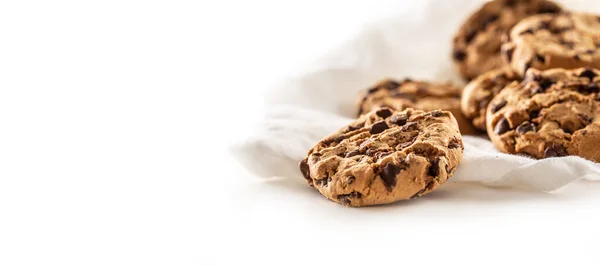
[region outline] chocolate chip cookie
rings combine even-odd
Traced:
[[[508,41],[502,47],[502,52],[504,59],[518,74],[522,75],[530,68],[542,70],[557,68],[573,69],[583,67],[600,68],[600,17],[591,14],[571,13],[563,13],[559,14],[548,14],[532,16],[520,22],[511,30]]]
[[[465,79],[469,80],[473,79],[483,73],[501,67],[505,64],[502,59],[501,54],[502,39],[510,30],[513,26],[523,19],[532,15],[547,13],[559,13],[563,9],[558,5],[550,1],[542,0],[494,0],[485,4],[465,21],[456,34],[454,38],[453,59],[460,73]]]
[[[373,108],[384,107],[389,107],[396,110],[403,110],[409,108],[427,111],[431,111],[439,109],[452,112],[458,123],[461,133],[466,134],[472,134],[476,132],[470,121],[465,118],[460,109],[461,88],[448,84],[437,84],[426,82],[407,79],[400,81],[391,79],[387,79],[378,83],[374,86],[359,93],[358,102],[358,116],[370,112]]]
[[[356,121],[325,138],[310,150],[306,158],[299,165],[300,170],[310,185],[331,200],[349,206],[364,206],[391,203],[396,201],[410,199],[429,193],[448,180],[456,169],[462,158],[464,148],[456,121],[450,112],[438,110],[430,112],[409,109],[402,111],[395,111],[389,108],[378,108],[360,117]]]
[[[482,131],[486,131],[486,124],[485,120],[487,107],[489,103],[504,87],[513,82],[521,80],[521,77],[514,72],[509,67],[504,67],[486,72],[470,82],[465,88],[462,93],[461,106],[462,111],[466,118],[472,121],[474,127]]]
[[[543,158],[573,155],[600,162],[600,70],[582,68],[573,70],[555,69],[543,71],[531,69],[527,72],[523,82],[510,84],[493,99],[487,110],[487,130],[491,140],[500,151],[515,154],[524,154],[539,159]]]
[[[485,4],[465,21],[455,36],[453,46],[453,59],[460,73],[465,79],[470,80],[485,72],[501,67],[505,64],[501,57],[502,36],[506,35],[513,26],[523,19],[532,15],[546,13],[556,13],[561,12],[562,8],[558,5],[550,1],[544,0],[494,0]]]

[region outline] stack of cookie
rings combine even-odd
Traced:
[[[600,16],[571,12],[553,2],[544,0],[495,0],[486,3],[466,20],[454,38],[452,57],[461,76],[470,83],[463,89],[450,83],[438,84],[423,81],[386,79],[361,92],[357,102],[357,120],[317,143],[300,164],[300,170],[310,185],[331,200],[349,206],[363,206],[389,203],[418,197],[434,190],[451,177],[461,161],[464,149],[461,135],[485,133],[500,151],[539,159],[573,155],[600,162],[600,152],[596,148],[600,140],[600,66]]]

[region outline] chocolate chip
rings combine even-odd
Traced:
[[[312,184],[312,179],[310,176],[310,169],[308,164],[307,163],[307,159],[305,159],[301,161],[299,165],[299,168],[303,176],[308,182],[311,186]]]
[[[539,82],[540,87],[545,91],[546,90],[551,87],[554,83],[552,80],[546,78],[542,78]]]
[[[370,130],[370,133],[373,134],[378,134],[384,131],[389,128],[385,121],[380,121],[380,122],[373,124]]]
[[[401,85],[398,82],[391,80],[387,82],[386,82],[384,86],[387,90],[393,90],[399,87]]]
[[[337,198],[341,203],[345,205],[349,205],[351,204],[351,200],[348,197],[348,195],[338,195]]]
[[[492,23],[497,20],[499,16],[495,14],[491,14],[482,18],[480,22],[480,27],[481,29],[485,29],[490,23]]]
[[[389,109],[380,109],[376,111],[376,115],[380,117],[385,119],[386,118],[392,115],[392,111]]]
[[[507,102],[506,100],[503,100],[497,103],[494,103],[490,106],[492,113],[496,113],[497,112],[501,109],[506,106]]]
[[[409,122],[405,124],[402,128],[403,131],[413,130],[417,130],[418,128],[418,124],[415,122]]]
[[[390,122],[399,126],[401,126],[405,125],[408,119],[406,115],[395,115],[397,116],[393,116],[390,120]]]
[[[581,124],[587,125],[593,122],[593,118],[588,116],[584,114],[578,114],[578,116],[579,120],[583,123]]]
[[[354,157],[352,156],[360,155],[360,153],[358,149],[351,151],[346,153],[344,157],[347,158]]]
[[[453,58],[457,61],[461,62],[465,60],[467,56],[467,54],[462,50],[455,50],[453,53]]]
[[[597,76],[598,76],[593,70],[588,68],[589,69],[585,69],[579,76],[580,77],[585,77],[589,79],[591,81]]]
[[[503,117],[496,125],[494,129],[494,132],[499,135],[503,134],[510,130],[510,125],[507,119]]]
[[[452,139],[449,144],[448,147],[450,149],[452,149],[463,148],[463,147],[460,141],[456,139]]]
[[[515,6],[517,1],[515,0],[506,0],[505,2],[505,6],[510,7],[511,7]]]
[[[549,31],[553,34],[560,34],[564,32],[573,29],[569,27],[557,27],[559,28],[554,28]]]
[[[535,132],[536,130],[536,125],[530,122],[524,122],[516,128],[516,132],[521,135],[522,135],[528,132],[533,131]]]
[[[321,179],[315,180],[316,184],[320,186],[325,186],[329,184],[329,182],[333,181],[332,180],[331,177],[327,176],[328,177],[325,177]]]
[[[431,166],[430,166],[428,171],[428,175],[435,177],[437,177],[439,174],[440,169],[439,164],[440,159],[438,158],[436,158],[431,161]]]
[[[349,176],[347,179],[347,184],[351,184],[357,179],[353,176]]]
[[[597,83],[592,83],[588,85],[586,89],[586,92],[591,93],[596,93],[600,92],[600,88]]]
[[[573,56],[573,59],[577,61],[582,61],[581,57],[577,54]]]
[[[439,110],[436,110],[430,113],[433,117],[441,117],[443,114],[443,112]]]
[[[553,144],[551,145],[545,149],[544,153],[544,157],[546,158],[557,157],[561,157],[568,156],[568,154],[562,145],[558,144]]]
[[[380,175],[381,178],[387,188],[387,189],[391,191],[396,184],[396,175],[403,169],[399,166],[391,163],[389,163],[384,166]]]
[[[479,100],[479,109],[486,109],[488,105],[490,100],[486,98]]]
[[[361,126],[355,126],[351,125],[346,129],[346,133],[352,132],[357,130],[363,127]]]
[[[584,52],[586,54],[593,55],[596,51],[597,50],[589,49]]]
[[[339,143],[343,140],[347,138],[344,134],[336,136],[323,140],[322,143],[327,146],[328,146],[334,143]]]
[[[478,32],[474,30],[470,32],[466,35],[465,39],[467,44],[471,43],[478,33]]]
[[[544,57],[538,54],[536,54],[536,60],[541,63],[544,64],[546,61]]]
[[[503,53],[507,61],[510,62],[512,61],[512,57],[515,49],[513,48],[507,48],[509,49],[505,49],[504,48]]]
[[[538,8],[538,13],[559,13],[561,10],[561,8],[557,5],[553,3],[545,1],[547,2],[541,2],[539,9]]]
[[[371,156],[375,155],[378,151],[377,149],[369,149],[371,148],[367,149],[365,153],[367,156]]]
[[[381,88],[379,87],[374,87],[372,88],[371,88],[368,90],[368,94],[371,94],[379,90]]]
[[[529,112],[529,115],[530,119],[534,119],[538,117],[539,117],[540,113],[540,111],[538,110],[531,110],[533,111]]]
[[[358,192],[354,191],[354,192],[347,194],[338,195],[337,198],[342,204],[346,205],[350,205],[351,203],[351,199],[355,198],[359,199],[362,198],[362,194]]]
[[[534,34],[534,30],[531,28],[528,29],[520,33],[520,35],[530,34]]]

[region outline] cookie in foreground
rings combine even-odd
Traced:
[[[375,108],[386,107],[401,111],[409,108],[427,111],[439,110],[450,111],[456,119],[462,134],[473,134],[477,132],[469,120],[465,118],[460,108],[460,100],[462,89],[449,83],[434,83],[422,81],[416,81],[408,79],[400,80],[387,79],[379,82],[372,87],[362,91],[359,93],[357,103],[359,116],[369,112]]]
[[[456,121],[450,112],[438,110],[427,112],[410,109],[403,111],[395,111],[389,108],[378,108],[360,117],[356,121],[323,139],[310,150],[307,156],[299,165],[300,170],[309,184],[330,200],[344,205],[357,207],[390,203],[419,197],[431,192],[444,183],[451,177],[462,159],[464,147]]]
[[[475,78],[485,72],[501,67],[505,64],[502,59],[501,54],[502,39],[510,30],[513,26],[523,19],[532,15],[548,13],[558,13],[562,11],[561,7],[553,2],[545,0],[494,0],[486,3],[478,10],[471,15],[460,27],[454,38],[453,45],[453,60],[459,72],[465,79],[470,80]]]
[[[528,155],[538,159],[573,155],[600,163],[600,71],[593,69],[582,68],[573,70],[557,69],[542,71],[532,69],[528,71],[523,82],[510,84],[494,98],[487,109],[487,129],[489,137],[498,149],[507,153]]]
[[[522,76],[530,68],[541,70],[557,68],[573,69],[583,67],[600,68],[600,17],[592,14],[574,13],[563,13],[559,14],[548,14],[532,16],[520,22],[511,30],[508,41],[502,47],[502,52],[504,59],[516,73]]]

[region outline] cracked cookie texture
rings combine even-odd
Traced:
[[[308,152],[307,156],[299,165],[300,170],[309,184],[330,200],[344,205],[356,207],[383,204],[419,197],[432,191],[447,181],[454,172],[462,159],[464,147],[456,121],[450,112],[438,110],[430,112],[408,109],[399,112],[386,107],[375,109],[359,117],[356,121],[323,139]]]
[[[532,69],[527,72],[522,83],[512,83],[494,97],[487,110],[487,129],[489,137],[498,149],[506,153],[527,155],[538,159],[573,155],[600,163],[600,70],[586,68],[572,70],[554,69],[543,71]]]
[[[557,68],[573,69],[583,67],[600,68],[600,17],[596,15],[580,13],[562,13],[558,14],[550,14],[538,15],[527,18],[520,22],[511,30],[508,41],[502,47],[502,54],[504,59],[512,68],[515,72],[522,76],[530,68],[541,70]]]
[[[400,80],[386,79],[379,82],[370,88],[364,90],[359,93],[357,103],[359,116],[369,112],[375,108],[386,107],[401,111],[409,108],[427,111],[439,110],[450,111],[456,119],[462,134],[473,134],[477,132],[468,119],[467,120],[461,111],[460,105],[462,89],[449,83],[433,83],[408,79]]]
[[[478,10],[473,13],[462,25],[459,29],[454,38],[453,45],[453,60],[459,72],[465,79],[470,80],[475,78],[485,72],[501,67],[505,64],[500,54],[504,36],[508,33],[513,26],[523,19],[536,14],[553,13],[558,13],[562,11],[561,7],[553,2],[545,0],[494,0],[486,3]]]

